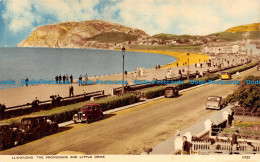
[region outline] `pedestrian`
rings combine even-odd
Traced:
[[[26,85],[27,88],[29,80],[27,76],[25,81]]]
[[[71,85],[73,82],[73,77],[71,73],[70,77]]]
[[[66,81],[68,81],[69,77],[68,78],[68,73],[66,76]]]
[[[80,75],[78,81],[79,79],[78,85],[79,83],[79,87],[82,83],[82,75]]]
[[[88,75],[86,73],[85,78],[85,83],[87,83],[88,79]]]
[[[37,97],[35,97],[35,98],[32,102],[32,108],[37,109],[38,107],[39,101]]]
[[[239,76],[240,74],[238,70],[236,73],[237,78],[239,79],[240,77]]]
[[[57,74],[55,78],[56,82],[58,82],[58,78],[59,78]]]
[[[177,68],[179,64],[177,62]]]
[[[56,98],[57,107],[58,106],[62,105],[61,104],[61,101],[62,97],[60,97],[59,93]]]
[[[65,83],[66,77],[64,73],[63,78],[63,85]]]
[[[180,132],[181,131],[177,130],[176,135],[174,146],[175,146],[175,152],[178,154],[180,154],[182,150],[183,142],[182,138],[180,136]]]
[[[232,134],[231,147],[231,153],[233,153],[233,150],[238,150],[239,148],[238,139],[238,135],[239,131],[237,129],[233,135]]]
[[[185,136],[183,136],[183,145],[182,150],[184,153],[185,154],[190,154],[191,148],[191,143],[187,141],[187,137]]]
[[[62,80],[62,77],[60,73],[59,78],[59,82],[63,81]]]
[[[69,97],[73,96],[74,98],[74,90],[73,86],[70,86],[69,89]]]

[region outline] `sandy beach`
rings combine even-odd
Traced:
[[[175,62],[167,64],[167,65],[162,66],[162,68],[166,68],[177,67],[177,63],[179,67],[185,65],[185,63],[188,64],[188,57],[189,59],[189,65],[192,65],[196,63],[203,62],[204,62],[210,59],[210,57],[208,55],[196,53],[189,53],[189,56],[187,55],[188,53],[186,52],[180,52],[168,51],[164,51],[146,50],[126,50],[129,51],[142,52],[153,53],[167,55],[175,57],[177,60]]]
[[[62,97],[69,97],[69,88],[70,84],[64,85],[56,85],[50,84],[48,85],[36,85],[25,87],[21,87],[17,88],[0,90],[1,93],[0,98],[0,103],[4,103],[8,107],[31,103],[36,96],[40,101],[50,100],[50,96],[59,94]],[[132,50],[130,51],[146,52],[160,54],[169,55],[177,58],[177,61],[163,66],[159,69],[152,68],[152,69],[143,69],[143,75],[137,76],[135,72],[129,72],[125,75],[125,79],[128,83],[130,85],[134,84],[134,80],[143,80],[164,79],[169,71],[171,71],[171,77],[179,76],[179,70],[181,70],[183,74],[187,74],[188,67],[184,65],[188,58],[187,53],[182,52],[164,51],[137,50],[136,50]],[[82,86],[78,86],[77,80],[74,80],[74,82],[72,85],[74,88],[74,95],[86,93],[91,92],[104,90],[105,94],[109,95],[111,91],[111,88],[121,87],[121,84],[98,84]],[[190,73],[207,71],[205,70],[209,69],[213,69],[218,67],[207,67],[205,61],[211,58],[207,55],[194,53],[190,53],[189,58],[189,67]],[[89,80],[95,81],[97,80],[108,81],[106,80],[114,81],[118,81],[122,80],[122,73],[120,74],[115,74],[100,76],[93,77],[89,77]],[[221,58],[230,59],[231,59],[232,61],[233,57],[227,56],[223,56],[214,60],[215,63],[219,62],[224,62],[224,60],[222,61]],[[201,69],[198,65],[196,69],[194,64],[201,62],[203,67]],[[79,76],[74,76],[75,79]],[[178,62],[179,66],[176,67]]]

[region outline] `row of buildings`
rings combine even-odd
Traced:
[[[210,54],[239,54],[237,53],[244,54],[251,54],[260,55],[260,39],[254,40],[247,39],[249,40],[245,40],[233,42],[218,42],[210,43],[203,45],[202,50],[203,53]]]

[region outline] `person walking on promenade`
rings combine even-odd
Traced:
[[[239,148],[238,139],[238,135],[239,131],[237,129],[234,134],[233,134],[231,138],[232,138],[231,143],[231,153],[233,153],[233,150],[238,150]]]
[[[85,78],[85,82],[89,81],[88,80],[88,75],[86,73]],[[86,85],[85,83],[84,85]]]
[[[61,82],[62,78],[61,73],[59,76],[59,82]]]
[[[180,131],[178,130],[177,129],[176,136],[174,146],[175,146],[175,150],[176,154],[181,154],[181,152],[183,145],[183,141],[180,135]]]
[[[35,97],[35,98],[32,102],[32,107],[33,109],[37,109],[39,104],[39,101],[37,97]]]
[[[71,73],[70,77],[71,85],[73,82],[73,77]]]
[[[74,98],[74,90],[73,86],[70,86],[69,89],[69,97],[73,96]]]
[[[25,81],[26,85],[27,88],[29,80],[27,76]]]
[[[239,76],[240,74],[238,70],[236,73],[237,78],[239,79],[240,77]]]
[[[62,97],[60,97],[59,93],[56,98],[56,100],[57,106],[61,106],[61,101]]]
[[[79,82],[79,87],[82,83],[82,75],[80,75],[78,80],[79,80],[78,84]]]
[[[69,77],[68,78],[68,73],[66,76],[66,81],[68,81]]]
[[[56,75],[55,80],[57,83],[59,79],[58,75]]]
[[[187,137],[185,136],[183,136],[183,145],[182,149],[185,155],[186,154],[190,154],[191,146],[192,144],[191,143],[187,141]]]
[[[63,85],[65,83],[66,77],[64,73],[63,78]]]

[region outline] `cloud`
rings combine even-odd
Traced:
[[[30,29],[35,27],[35,24],[45,25],[41,22],[48,22],[52,23],[68,21],[79,21],[91,19],[94,17],[97,17],[98,13],[94,8],[94,7],[99,1],[91,0],[74,1],[70,0],[14,0],[6,0],[6,5],[4,11],[3,16],[2,16],[5,22],[11,31],[15,33],[22,31],[26,29]]]
[[[28,26],[32,25],[34,18],[32,11],[31,13],[32,8],[31,10],[30,0],[19,1],[15,0],[17,1],[7,1],[6,6],[6,12],[4,12],[3,17],[4,21],[5,19],[10,28],[10,30],[16,33],[18,31],[27,27]]]
[[[260,22],[260,2],[257,0],[217,0],[213,1],[203,0],[143,0],[144,1],[136,0],[60,0],[4,0],[6,5],[2,15],[4,22],[9,29],[14,33],[20,32],[26,30],[32,30],[35,26],[67,21],[79,21],[95,19],[103,19],[123,24],[132,27],[142,29],[151,35],[164,32],[164,33],[181,34],[209,34],[215,32],[226,30],[228,27],[256,22]]]
[[[198,34],[203,35],[225,30],[227,26],[233,26],[240,25],[248,23],[257,22],[260,20],[260,8],[259,1],[255,0],[218,0],[214,1],[202,0],[187,0],[183,1],[179,0],[166,0],[162,1],[154,0],[136,1],[138,0],[124,0],[117,4],[117,8],[120,8],[120,15],[124,24],[140,28],[144,30],[150,34],[155,34],[159,32],[166,32],[176,34]]]

